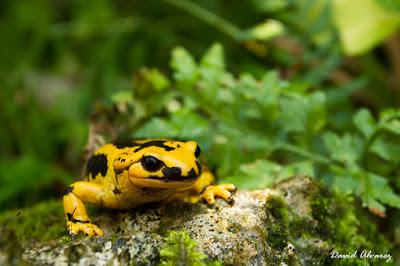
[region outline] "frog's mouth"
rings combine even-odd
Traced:
[[[167,181],[162,179],[144,178],[134,178],[130,177],[130,182],[136,186],[154,188],[170,189],[187,188],[193,185],[196,181],[197,180],[181,181]]]
[[[184,175],[183,176],[181,168],[177,167],[168,167],[164,165],[158,172],[150,173],[146,176],[142,177],[138,177],[135,173],[135,168],[133,167],[128,170],[129,180],[130,178],[131,183],[137,186],[155,188],[186,188],[191,186],[195,183],[197,179],[201,174],[201,168],[200,164],[197,164],[197,168],[196,170],[193,168]]]
[[[181,169],[178,167],[164,167],[162,170],[162,179],[166,182],[175,182],[173,181],[183,182],[192,181],[196,179],[200,175],[201,169],[200,167],[197,172],[192,168],[185,176],[181,175]],[[147,178],[154,179],[160,179],[160,177],[158,176],[150,176]]]
[[[129,174],[129,178],[132,184],[143,187],[160,188],[186,188],[191,186],[194,184],[201,173],[201,169],[199,168],[197,173],[193,168],[185,175],[181,175],[181,169],[176,167],[165,167],[157,174],[151,174],[146,177],[140,177],[142,178],[135,177],[134,173]]]

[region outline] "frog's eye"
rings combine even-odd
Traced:
[[[198,158],[200,156],[201,150],[199,146],[197,145],[195,152],[195,157]]]
[[[144,168],[148,171],[153,172],[157,171],[162,168],[163,163],[159,160],[156,158],[152,156],[143,156],[141,162]]]

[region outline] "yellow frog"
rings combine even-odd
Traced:
[[[233,203],[231,194],[236,188],[233,184],[212,185],[214,178],[209,170],[203,170],[198,160],[200,149],[197,143],[193,141],[186,142],[163,139],[145,139],[132,141],[118,142],[102,146],[88,159],[84,181],[75,182],[67,189],[63,198],[65,216],[67,221],[67,227],[70,234],[74,235],[81,232],[88,236],[103,235],[103,231],[98,227],[90,222],[84,203],[91,203],[100,205],[107,208],[120,209],[130,209],[146,203],[167,201],[178,199],[193,202],[203,199],[210,205],[214,204],[216,196],[228,202]]]

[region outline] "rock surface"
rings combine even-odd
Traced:
[[[341,210],[341,204],[328,192],[310,178],[301,175],[287,180],[270,189],[248,192],[239,190],[234,197],[235,202],[232,206],[219,199],[212,208],[202,203],[194,204],[177,202],[165,205],[151,205],[125,212],[98,210],[91,214],[93,221],[105,231],[105,237],[89,238],[82,237],[66,241],[58,239],[50,241],[24,244],[21,252],[24,262],[37,265],[158,265],[160,261],[160,251],[164,244],[164,238],[169,230],[187,231],[192,239],[197,242],[198,250],[204,253],[211,260],[219,260],[225,265],[319,265],[331,262],[328,253],[333,249],[340,249],[342,244],[350,248],[360,248],[351,245],[343,232],[351,232],[349,238],[366,230],[376,230],[368,225],[353,223],[354,212],[350,212],[352,201],[346,210]],[[383,240],[375,239],[371,233],[371,239],[360,239],[360,245],[380,245],[383,249],[387,243]],[[0,262],[11,262],[10,256],[0,246]],[[341,225],[334,225],[336,221],[341,221]]]

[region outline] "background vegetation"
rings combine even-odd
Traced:
[[[91,113],[114,110],[113,123],[118,124],[119,136],[180,138],[197,140],[201,144],[205,160],[215,171],[220,180],[233,182],[243,189],[263,188],[296,173],[309,174],[321,180],[330,187],[355,196],[361,208],[365,208],[395,245],[400,244],[400,170],[400,33],[400,2],[380,0],[300,0],[200,1],[178,0],[148,1],[38,1],[1,1],[0,6],[0,122],[0,211],[28,206],[49,198],[60,198],[66,184],[79,177]]]

